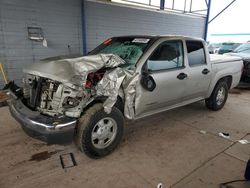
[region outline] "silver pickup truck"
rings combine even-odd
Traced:
[[[199,101],[204,100],[208,109],[216,111],[222,109],[228,97],[228,90],[236,86],[239,82],[241,76],[243,64],[241,58],[221,55],[209,55],[205,42],[201,39],[179,36],[122,36],[108,39],[92,51],[86,56],[66,56],[47,58],[31,65],[23,70],[25,74],[23,80],[22,95],[9,101],[9,106],[12,116],[21,124],[24,131],[31,136],[50,143],[65,143],[74,141],[81,151],[94,158],[100,158],[112,152],[120,142],[123,134],[124,118],[131,119],[136,119]]]

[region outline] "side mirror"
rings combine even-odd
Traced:
[[[143,72],[142,75],[141,80],[140,82],[143,88],[151,92],[156,88],[156,84],[152,76],[145,72]]]

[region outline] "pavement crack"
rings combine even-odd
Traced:
[[[232,155],[228,153],[224,152],[224,154],[228,156],[241,161],[245,163],[246,161],[243,160]]]
[[[237,143],[239,142],[237,141],[232,142],[228,147],[227,147],[220,152],[209,158],[209,159],[205,161],[200,165],[191,171],[186,175],[176,182],[169,187],[172,188],[182,181],[183,180],[185,179],[193,173],[197,171],[199,169],[204,166],[211,161],[221,154],[223,153],[224,154],[226,153],[224,152],[233,146]],[[246,135],[241,138],[242,139],[248,135],[248,132]]]
[[[217,134],[214,133],[210,131],[206,130],[204,130],[208,133],[207,134],[215,136],[221,139],[226,140],[229,142],[236,142],[239,140],[233,140],[229,138],[225,139]],[[169,118],[171,119],[182,123],[189,127],[190,127],[195,129],[199,131],[202,130],[196,127],[191,124],[185,122],[181,120],[177,120],[173,118]],[[243,138],[248,135],[250,134],[248,133],[246,133],[246,134]]]

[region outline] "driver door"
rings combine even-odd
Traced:
[[[138,93],[136,99],[135,104],[135,108],[136,118],[156,113],[167,109],[182,102],[182,98],[187,84],[187,79],[188,75],[184,63],[184,57],[183,42],[178,40],[174,41],[165,41],[159,44],[150,56],[144,65],[142,69],[141,81],[137,85],[137,90],[140,94]],[[149,89],[148,87],[152,86],[154,83],[155,87]],[[150,81],[145,84],[145,80],[151,80]],[[144,78],[147,77],[147,79]]]

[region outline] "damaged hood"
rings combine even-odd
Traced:
[[[24,73],[34,75],[51,79],[62,83],[66,86],[70,87],[74,89],[76,85],[83,89],[86,85],[87,79],[88,74],[99,70],[103,68],[107,68],[102,78],[93,89],[95,90],[94,94],[90,101],[99,96],[104,96],[108,98],[103,102],[104,112],[110,113],[117,100],[120,90],[124,99],[124,108],[125,116],[131,120],[134,116],[134,103],[136,95],[136,84],[138,77],[135,71],[136,70],[129,66],[124,67],[120,65],[125,65],[125,61],[118,56],[113,54],[97,54],[99,55],[94,55],[79,57],[54,57],[42,60],[24,69]]]
[[[94,55],[78,57],[74,58],[51,58],[45,59],[33,64],[28,67],[24,68],[23,71],[25,73],[34,75],[47,78],[61,82],[65,84],[73,84],[79,86],[83,85],[89,73],[94,72],[102,68],[114,68],[120,65],[125,64],[125,61],[118,56],[113,54],[97,54],[99,55]]]

